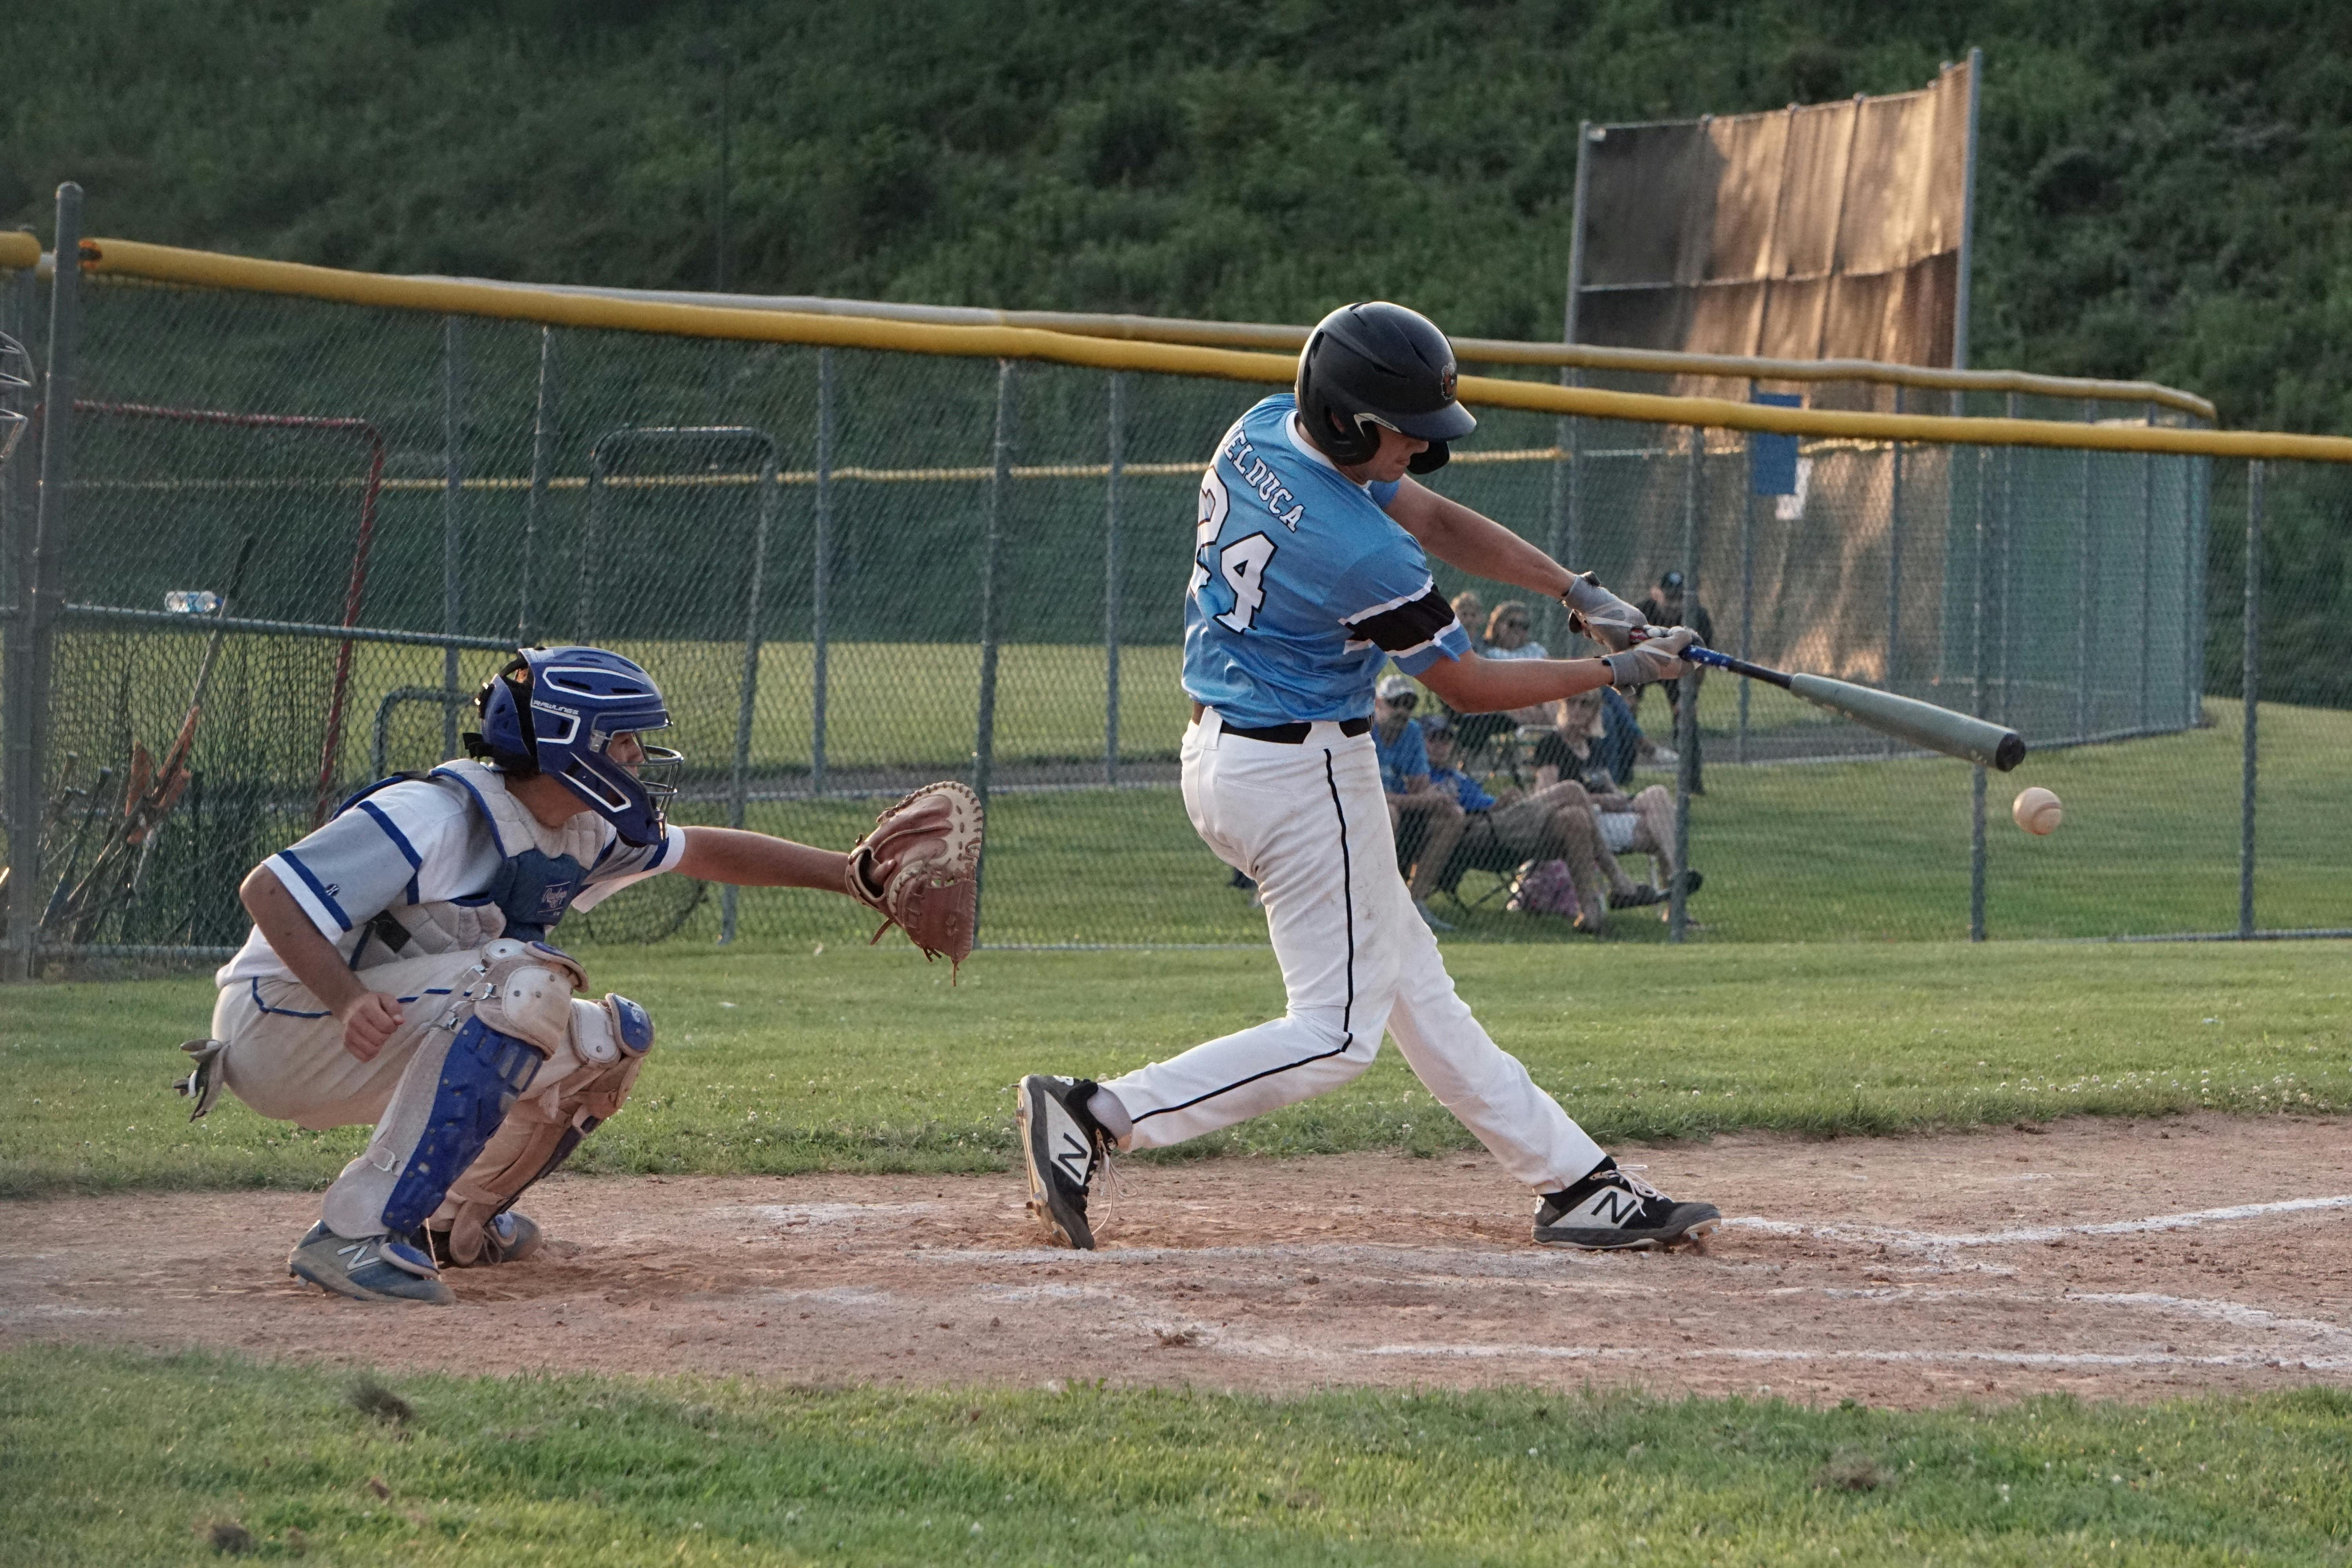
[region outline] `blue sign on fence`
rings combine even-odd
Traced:
[[[1786,496],[1797,491],[1798,437],[1757,432],[1748,437],[1751,473],[1751,493],[1761,496]],[[1800,394],[1753,393],[1752,402],[1777,406],[1800,407],[1803,402]]]

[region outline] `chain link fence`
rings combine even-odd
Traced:
[[[989,945],[1256,944],[1263,917],[1189,829],[1176,788],[1182,589],[1200,470],[1228,425],[1265,389],[1204,375],[549,326],[93,274],[81,279],[62,448],[41,506],[37,463],[0,475],[7,568],[12,949],[194,956],[241,941],[246,869],[380,775],[457,752],[471,690],[519,640],[597,640],[642,660],[663,684],[688,760],[677,816],[845,846],[888,797],[941,776],[964,777],[991,805],[982,938]],[[1700,935],[1745,940],[2125,935],[2227,930],[2238,922],[2242,659],[2231,657],[2242,604],[2295,625],[2345,584],[2325,574],[2273,573],[2248,602],[2242,532],[2249,465],[2193,456],[1750,435],[1483,406],[1475,439],[1432,483],[1634,596],[1669,570],[1685,573],[1720,647],[1763,663],[1871,683],[2005,721],[2035,753],[1973,822],[1971,769],[1906,753],[1782,692],[1717,676],[1696,689],[1691,859],[1707,879],[1684,913]],[[2264,708],[2263,926],[2341,927],[2345,740],[2340,686],[2294,689],[2297,705]],[[572,941],[803,943],[864,938],[863,910],[816,892],[710,889],[657,878],[566,923]],[[1584,385],[1734,396],[1793,390],[1811,407],[2066,419],[2097,426],[2196,426],[2181,409],[2151,402],[1621,372],[1571,372]],[[2343,531],[2345,470],[2319,463],[2270,467],[2265,505],[2300,540]],[[1507,911],[1507,877],[1475,870],[1440,905],[1461,938],[1574,941],[1566,921]],[[0,281],[1,326],[48,353],[47,291],[22,272]],[[2066,799],[2060,836],[2030,840],[2000,820],[2016,784],[2042,783]],[[1640,721],[1664,749],[1634,786],[1677,782],[1665,704],[1652,696]],[[1526,737],[1480,759],[1492,787],[1527,782]],[[1578,652],[1555,605],[1535,603],[1537,635],[1556,654]],[[1438,569],[1490,606],[1528,597]],[[51,573],[53,613],[36,614],[35,580]]]

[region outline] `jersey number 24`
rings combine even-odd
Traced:
[[[1214,543],[1229,512],[1230,498],[1223,481],[1213,465],[1205,473],[1202,483],[1196,536],[1196,567],[1190,588],[1196,599],[1212,580],[1211,553],[1215,555],[1215,573],[1233,592],[1233,607],[1215,614],[1216,620],[1236,632],[1248,632],[1265,598],[1264,574],[1278,547],[1265,532],[1255,532],[1217,550]],[[1208,599],[1202,599],[1203,609],[1211,608]]]

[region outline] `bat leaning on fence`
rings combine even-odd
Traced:
[[[1815,675],[1782,672],[1696,645],[1683,651],[1684,660],[1773,684],[1816,706],[1837,713],[1866,727],[1926,749],[2006,772],[2016,767],[2027,752],[2024,742],[2013,730],[1907,697]]]
[[[132,902],[152,854],[156,831],[178,803],[191,780],[187,766],[210,681],[221,653],[226,629],[223,625],[210,633],[181,726],[160,764],[152,763],[143,745],[134,745],[120,817],[113,822],[89,873],[68,892],[53,895],[44,924],[53,931],[67,927],[68,939],[77,944],[88,942],[104,916],[116,907]],[[257,537],[248,533],[242,544],[215,617],[225,621],[239,595]],[[79,858],[79,835],[73,852]]]

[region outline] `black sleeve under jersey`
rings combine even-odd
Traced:
[[[1435,640],[1456,619],[1451,606],[1433,584],[1424,595],[1402,604],[1384,607],[1344,622],[1354,637],[1368,641],[1391,654],[1411,652]]]

